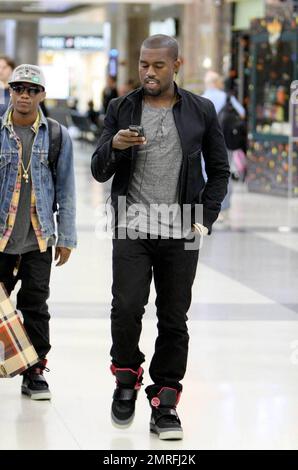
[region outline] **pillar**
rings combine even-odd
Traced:
[[[16,21],[15,32],[14,57],[16,64],[26,63],[38,64],[38,21]]]
[[[185,87],[196,93],[202,93],[204,76],[207,70],[211,69],[221,74],[223,73],[223,56],[229,53],[230,41],[230,5],[222,0],[193,0],[192,3],[186,4],[184,6],[182,34],[183,54],[184,63],[183,68],[183,79]]]

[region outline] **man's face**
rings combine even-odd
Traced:
[[[12,70],[5,60],[1,59],[0,60],[0,81],[6,83],[7,83],[11,76],[12,72]]]
[[[46,95],[41,86],[24,82],[19,83],[11,84],[10,88],[10,92],[12,104],[15,110],[21,114],[26,115],[36,112],[41,101],[43,101]]]
[[[180,64],[180,60],[175,60],[171,57],[170,52],[167,48],[153,49],[142,48],[140,53],[139,66],[139,74],[141,83],[144,89],[145,94],[152,96],[159,96],[169,90],[173,83],[174,73],[178,72]]]

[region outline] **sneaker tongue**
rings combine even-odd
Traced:
[[[137,374],[135,374],[132,372],[127,370],[123,371],[121,370],[117,370],[115,375],[117,379],[121,385],[126,385],[134,387],[137,381]]]
[[[36,375],[43,375],[43,371],[44,369],[39,367],[35,367],[31,369],[30,372],[31,374]]]
[[[160,401],[160,406],[163,407],[169,407],[167,406],[173,407],[176,405],[177,397],[177,392],[175,389],[165,388],[157,395]]]
[[[175,415],[167,415],[162,418],[164,423],[169,423],[171,424],[175,422],[176,424],[178,420],[177,421],[177,416]]]

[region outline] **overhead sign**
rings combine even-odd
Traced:
[[[41,49],[54,50],[63,50],[67,49],[80,50],[104,50],[104,38],[101,36],[44,36],[40,38],[39,43]]]

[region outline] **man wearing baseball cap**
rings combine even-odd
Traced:
[[[36,400],[46,400],[51,398],[49,387],[43,375],[47,362],[46,356],[50,349],[49,334],[49,321],[50,317],[47,304],[52,260],[52,251],[55,244],[55,258],[59,267],[68,261],[71,251],[76,245],[75,208],[75,191],[72,144],[66,128],[55,123],[61,131],[54,178],[49,159],[49,151],[51,147],[50,127],[51,123],[45,118],[40,108],[40,104],[46,96],[46,86],[44,74],[38,66],[29,64],[22,64],[15,69],[9,82],[11,103],[0,123],[0,280],[10,295],[19,279],[22,283],[17,295],[17,307],[23,314],[25,329],[39,356],[39,362],[23,374],[22,393]],[[56,204],[59,208],[56,233],[54,215]]]

